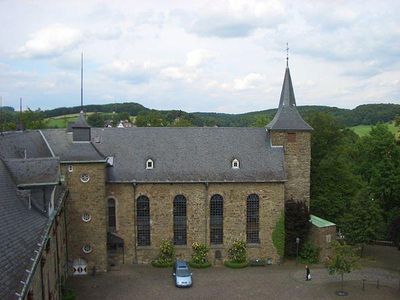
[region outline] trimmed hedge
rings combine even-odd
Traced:
[[[247,267],[249,264],[246,260],[246,262],[239,263],[231,261],[227,260],[229,261],[225,261],[224,264],[226,267],[234,269],[239,269]]]
[[[190,267],[200,269],[207,268],[211,267],[211,263],[209,262],[204,263],[200,264],[198,264],[192,261],[189,261],[189,263]]]

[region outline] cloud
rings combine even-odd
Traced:
[[[200,77],[203,70],[206,65],[215,58],[217,57],[217,53],[206,49],[196,49],[187,53],[186,60],[184,65],[176,66],[170,66],[162,69],[160,73],[163,77],[175,80],[183,80],[187,82],[192,82]]]
[[[220,83],[217,81],[209,81],[208,86],[210,88],[218,88],[227,91],[244,91],[260,89],[266,88],[267,84],[265,76],[258,73],[250,73],[243,77],[234,79],[230,82]]]
[[[209,50],[203,49],[198,49],[192,51],[187,54],[186,66],[189,67],[199,67],[204,64],[213,59],[217,56],[216,55],[215,53]]]
[[[203,14],[194,15],[190,25],[186,27],[188,32],[193,33],[199,36],[207,37],[232,38],[250,36],[257,28],[267,28],[274,27],[278,24],[283,21],[284,11],[282,3],[278,1],[237,1],[232,1],[212,2],[207,3],[206,8]]]
[[[155,63],[147,62],[140,63],[134,60],[115,60],[111,63],[100,67],[100,70],[110,77],[118,81],[123,81],[135,85],[142,84],[147,82],[157,73],[158,67]]]
[[[27,58],[48,58],[58,56],[65,52],[74,48],[82,41],[82,33],[77,29],[58,24],[55,24],[40,30],[30,35],[30,39],[26,42],[24,46],[20,47],[17,52],[17,55]]]

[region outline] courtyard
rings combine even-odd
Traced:
[[[311,267],[312,281],[305,281],[304,265],[296,264],[292,261],[283,264],[263,267],[248,267],[244,269],[230,269],[223,266],[217,266],[207,269],[193,269],[194,284],[192,288],[186,289],[179,289],[174,286],[171,274],[171,269],[158,269],[148,265],[125,265],[116,270],[94,276],[76,277],[69,277],[68,286],[76,290],[78,299],[172,299],[281,299],[338,299],[343,298],[335,295],[335,291],[340,289],[340,278],[330,276],[322,265]],[[346,299],[400,299],[400,277],[399,272],[400,252],[393,248],[367,247],[368,257],[363,260],[363,267],[345,276],[344,290],[350,293]],[[363,279],[365,279],[365,287],[363,291]],[[387,262],[389,256],[392,263]],[[382,255],[384,259],[381,264]]]

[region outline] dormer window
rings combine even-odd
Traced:
[[[232,168],[235,169],[239,169],[240,167],[240,163],[238,159],[233,159],[232,162]]]
[[[146,162],[146,169],[153,169],[154,167],[154,163],[152,159],[148,159]]]

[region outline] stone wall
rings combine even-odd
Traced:
[[[316,225],[311,225],[310,231],[309,234],[309,240],[312,244],[320,249],[319,259],[321,263],[326,261],[328,257],[332,255],[333,251],[331,247],[331,243],[336,240],[336,226],[332,226],[320,228],[315,226]]]
[[[107,271],[107,229],[105,191],[105,183],[106,179],[105,175],[105,163],[81,163],[72,165],[72,173],[68,169],[68,165],[64,164],[61,167],[61,171],[65,178],[65,182],[69,190],[69,195],[66,202],[67,226],[67,237],[69,261],[71,265],[74,259],[83,258],[88,264],[88,273],[93,272],[95,266],[96,272],[103,272]],[[89,175],[89,182],[83,183],[79,177],[83,173]],[[85,222],[81,219],[84,213],[89,213],[91,218],[89,222]],[[93,250],[89,253],[84,253],[83,246],[86,244],[90,245]]]
[[[65,267],[67,263],[66,246],[65,225],[63,221],[64,217],[64,210],[61,210],[59,214],[56,216],[49,233],[49,238],[46,245],[44,247],[35,270],[27,295],[24,299],[30,299],[29,296],[33,299],[52,299],[54,300],[61,299],[61,286],[66,278],[67,276],[67,271]]]
[[[279,145],[284,146],[285,163],[285,167],[287,175],[287,181],[285,184],[285,199],[288,200],[292,198],[295,200],[305,200],[308,205],[310,200],[310,178],[311,156],[311,132],[295,132],[291,133],[279,131],[270,131],[272,145],[277,146]],[[295,135],[295,141],[288,141],[288,134]]]
[[[192,252],[191,245],[194,241],[210,245],[209,228],[209,203],[212,195],[219,194],[224,198],[224,243],[220,245],[213,245],[209,260],[214,261],[214,254],[216,250],[220,250],[224,259],[226,258],[227,250],[235,239],[246,240],[246,201],[248,195],[254,193],[260,196],[260,244],[254,245],[249,245],[248,252],[250,258],[271,258],[277,262],[278,256],[272,242],[271,236],[276,222],[282,213],[284,204],[284,185],[280,183],[240,183],[202,184],[139,184],[135,185],[129,184],[107,184],[107,197],[113,197],[116,201],[117,228],[116,234],[125,240],[125,262],[148,263],[157,256],[160,244],[164,239],[173,239],[173,200],[175,196],[181,194],[187,198],[187,246],[175,246],[177,257],[189,260]],[[136,240],[135,201],[141,195],[147,196],[150,200],[151,246],[137,246]]]

